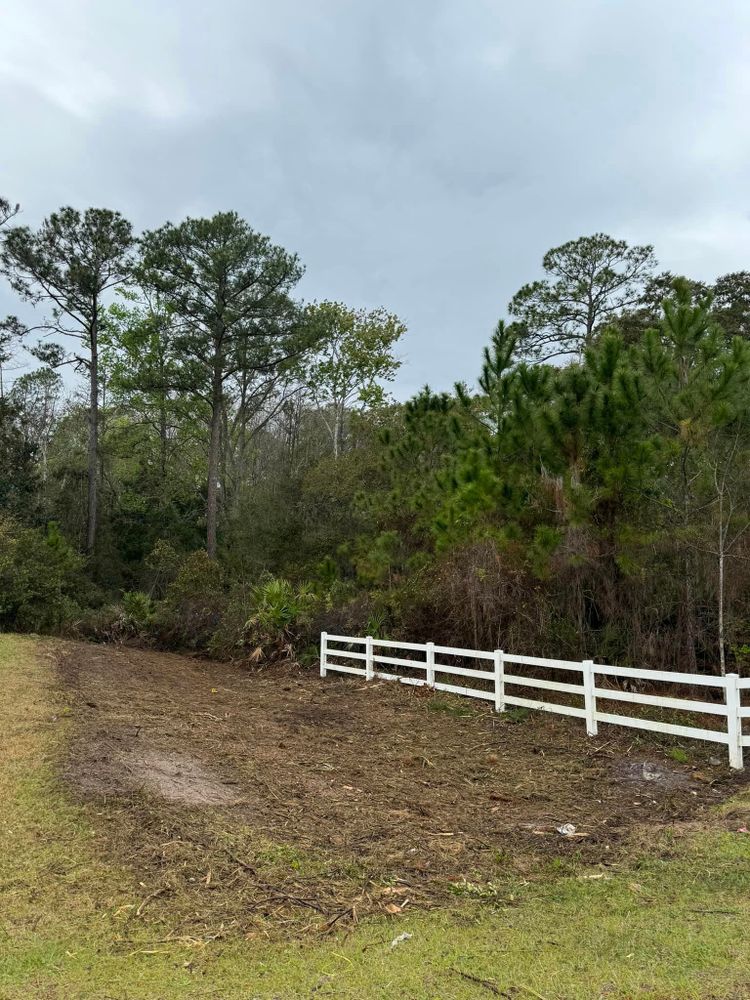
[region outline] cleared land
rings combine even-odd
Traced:
[[[534,713],[519,722],[463,700],[385,683],[370,683],[281,668],[250,674],[229,666],[139,650],[71,644],[59,648],[58,662],[77,720],[64,773],[73,792],[111,809],[109,848],[151,885],[191,894],[190,910],[203,915],[194,930],[210,933],[220,921],[247,933],[261,917],[317,923],[333,918],[345,922],[377,909],[434,904],[454,894],[464,881],[482,882],[512,873],[530,879],[549,861],[615,862],[631,829],[700,817],[733,787],[724,760],[712,768],[708,750],[689,749],[691,764],[674,762],[658,744],[634,740],[632,731],[608,730],[592,743],[573,720]],[[274,843],[284,880],[274,885],[259,870],[257,839]],[[573,837],[561,836],[556,829],[569,822],[577,828]],[[268,868],[268,849],[261,847],[260,868]],[[295,851],[302,851],[309,861],[293,865]]]
[[[692,744],[687,762],[673,760],[674,745],[639,740],[613,729],[588,742],[574,723],[537,714],[515,722],[464,702],[397,687],[318,677],[289,669],[250,675],[232,667],[148,652],[0,637],[0,663],[5,691],[0,720],[9,742],[0,773],[6,844],[0,864],[0,996],[9,998],[314,997],[669,997],[736,998],[750,996],[750,949],[744,929],[750,916],[750,835],[739,832],[749,818],[738,779]],[[572,821],[581,837],[563,838],[554,827]],[[403,932],[414,935],[393,949],[389,943]]]

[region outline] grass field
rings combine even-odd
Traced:
[[[295,941],[216,935],[215,941],[166,936],[169,901],[151,910],[148,886],[140,887],[102,848],[102,825],[108,818],[92,804],[75,804],[57,778],[58,757],[74,723],[64,690],[60,690],[48,644],[31,638],[0,636],[0,731],[3,751],[0,760],[0,997],[6,1000],[93,998],[100,1000],[167,1000],[191,996],[219,1000],[307,997],[374,998],[542,998],[546,1000],[647,997],[665,1000],[750,998],[750,834],[737,832],[750,818],[750,800],[738,798],[717,810],[715,823],[688,824],[644,835],[625,863],[609,868],[571,864],[545,881],[465,887],[453,906],[389,918],[373,917],[339,935],[311,932]],[[391,941],[403,933],[412,936],[392,948]]]

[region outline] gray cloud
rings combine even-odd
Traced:
[[[705,278],[748,265],[750,134],[744,126],[750,90],[750,8],[739,0],[711,6],[697,0],[530,2],[522,7],[485,0],[413,0],[408,4],[346,0],[251,0],[163,0],[159,3],[81,0],[6,0],[0,42],[0,97],[3,109],[3,194],[22,202],[30,224],[63,203],[116,206],[140,227],[231,206],[300,256],[307,266],[303,294],[395,309],[409,324],[399,396],[427,381],[440,388],[476,374],[481,347],[514,290],[538,273],[540,258],[549,246],[597,229],[655,246],[664,265]],[[1,306],[7,311],[13,299],[3,290]]]

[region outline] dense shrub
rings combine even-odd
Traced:
[[[144,562],[148,577],[150,595],[154,598],[161,598],[165,596],[168,586],[175,581],[184,563],[185,555],[180,553],[168,542],[164,540],[158,540]]]
[[[123,605],[116,603],[108,603],[95,608],[85,608],[73,620],[68,623],[67,633],[74,637],[94,642],[108,643],[113,642],[121,642],[132,637],[130,630],[126,625],[126,620]]]
[[[154,615],[154,606],[150,596],[138,591],[123,594],[121,604],[111,603],[95,609],[87,609],[79,617],[74,625],[75,635],[97,642],[117,642],[134,641],[145,642],[149,641]]]
[[[224,660],[241,660],[247,657],[245,625],[252,611],[251,594],[252,588],[237,583],[226,596],[225,605],[218,621],[209,638],[207,650],[212,657]]]
[[[90,589],[83,577],[83,559],[75,553],[54,524],[50,524],[45,532],[23,527],[7,516],[0,516],[0,627],[10,630],[48,632],[60,631],[73,621],[79,612],[79,605],[86,603],[91,599]]]
[[[217,561],[210,559],[205,550],[198,550],[187,556],[182,562],[172,582],[168,584],[164,599],[157,604],[153,617],[152,632],[160,644],[206,651],[210,646],[213,635],[219,626],[229,604],[222,566]]]
[[[151,560],[150,570],[157,568],[165,595],[159,600],[141,591],[126,592],[119,603],[110,603],[79,615],[75,624],[75,634],[95,641],[110,642],[134,641],[178,649],[190,649],[219,658],[255,663],[294,658],[301,649],[314,643],[321,628],[325,627],[324,610],[331,600],[308,584],[294,585],[285,579],[269,577],[249,587],[236,583],[229,589],[222,566],[201,549],[180,560],[163,545]]]
[[[296,588],[286,579],[270,578],[255,587],[252,593],[253,610],[245,625],[245,644],[251,648],[251,656],[255,659],[276,659],[293,657],[297,643],[311,622],[317,599],[311,588],[305,585]]]
[[[235,586],[229,595],[224,612],[210,640],[209,649],[211,655],[221,658],[239,659],[254,663],[267,662],[285,658],[296,658],[311,643],[311,633],[317,626],[324,598],[309,585],[295,585],[284,579],[270,577],[251,587]]]

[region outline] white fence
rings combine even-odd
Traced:
[[[486,651],[358,637],[321,633],[320,670],[322,678],[330,671],[361,676],[368,680],[379,678],[494,702],[495,711],[502,712],[509,706],[525,707],[585,719],[588,736],[596,735],[599,722],[647,730],[722,744],[728,747],[730,767],[743,768],[743,747],[750,746],[750,736],[743,736],[742,720],[750,717],[750,707],[742,707],[741,692],[750,688],[750,679],[740,679],[736,673],[723,677],[601,665],[589,660],[579,662],[510,654],[500,650]],[[705,729],[601,711],[598,706],[604,700],[722,717],[722,729]],[[702,701],[599,686],[599,679],[608,677],[721,690],[722,700]],[[539,689],[576,696],[583,704],[570,705],[532,699],[507,692],[507,687]],[[509,664],[575,674],[575,682],[571,683],[506,672]],[[485,682],[483,687],[460,686],[435,679],[443,675]],[[438,661],[437,656],[485,662],[487,667],[466,667]],[[382,670],[381,666],[415,671],[406,675]],[[406,651],[407,656],[385,655],[375,650]]]

